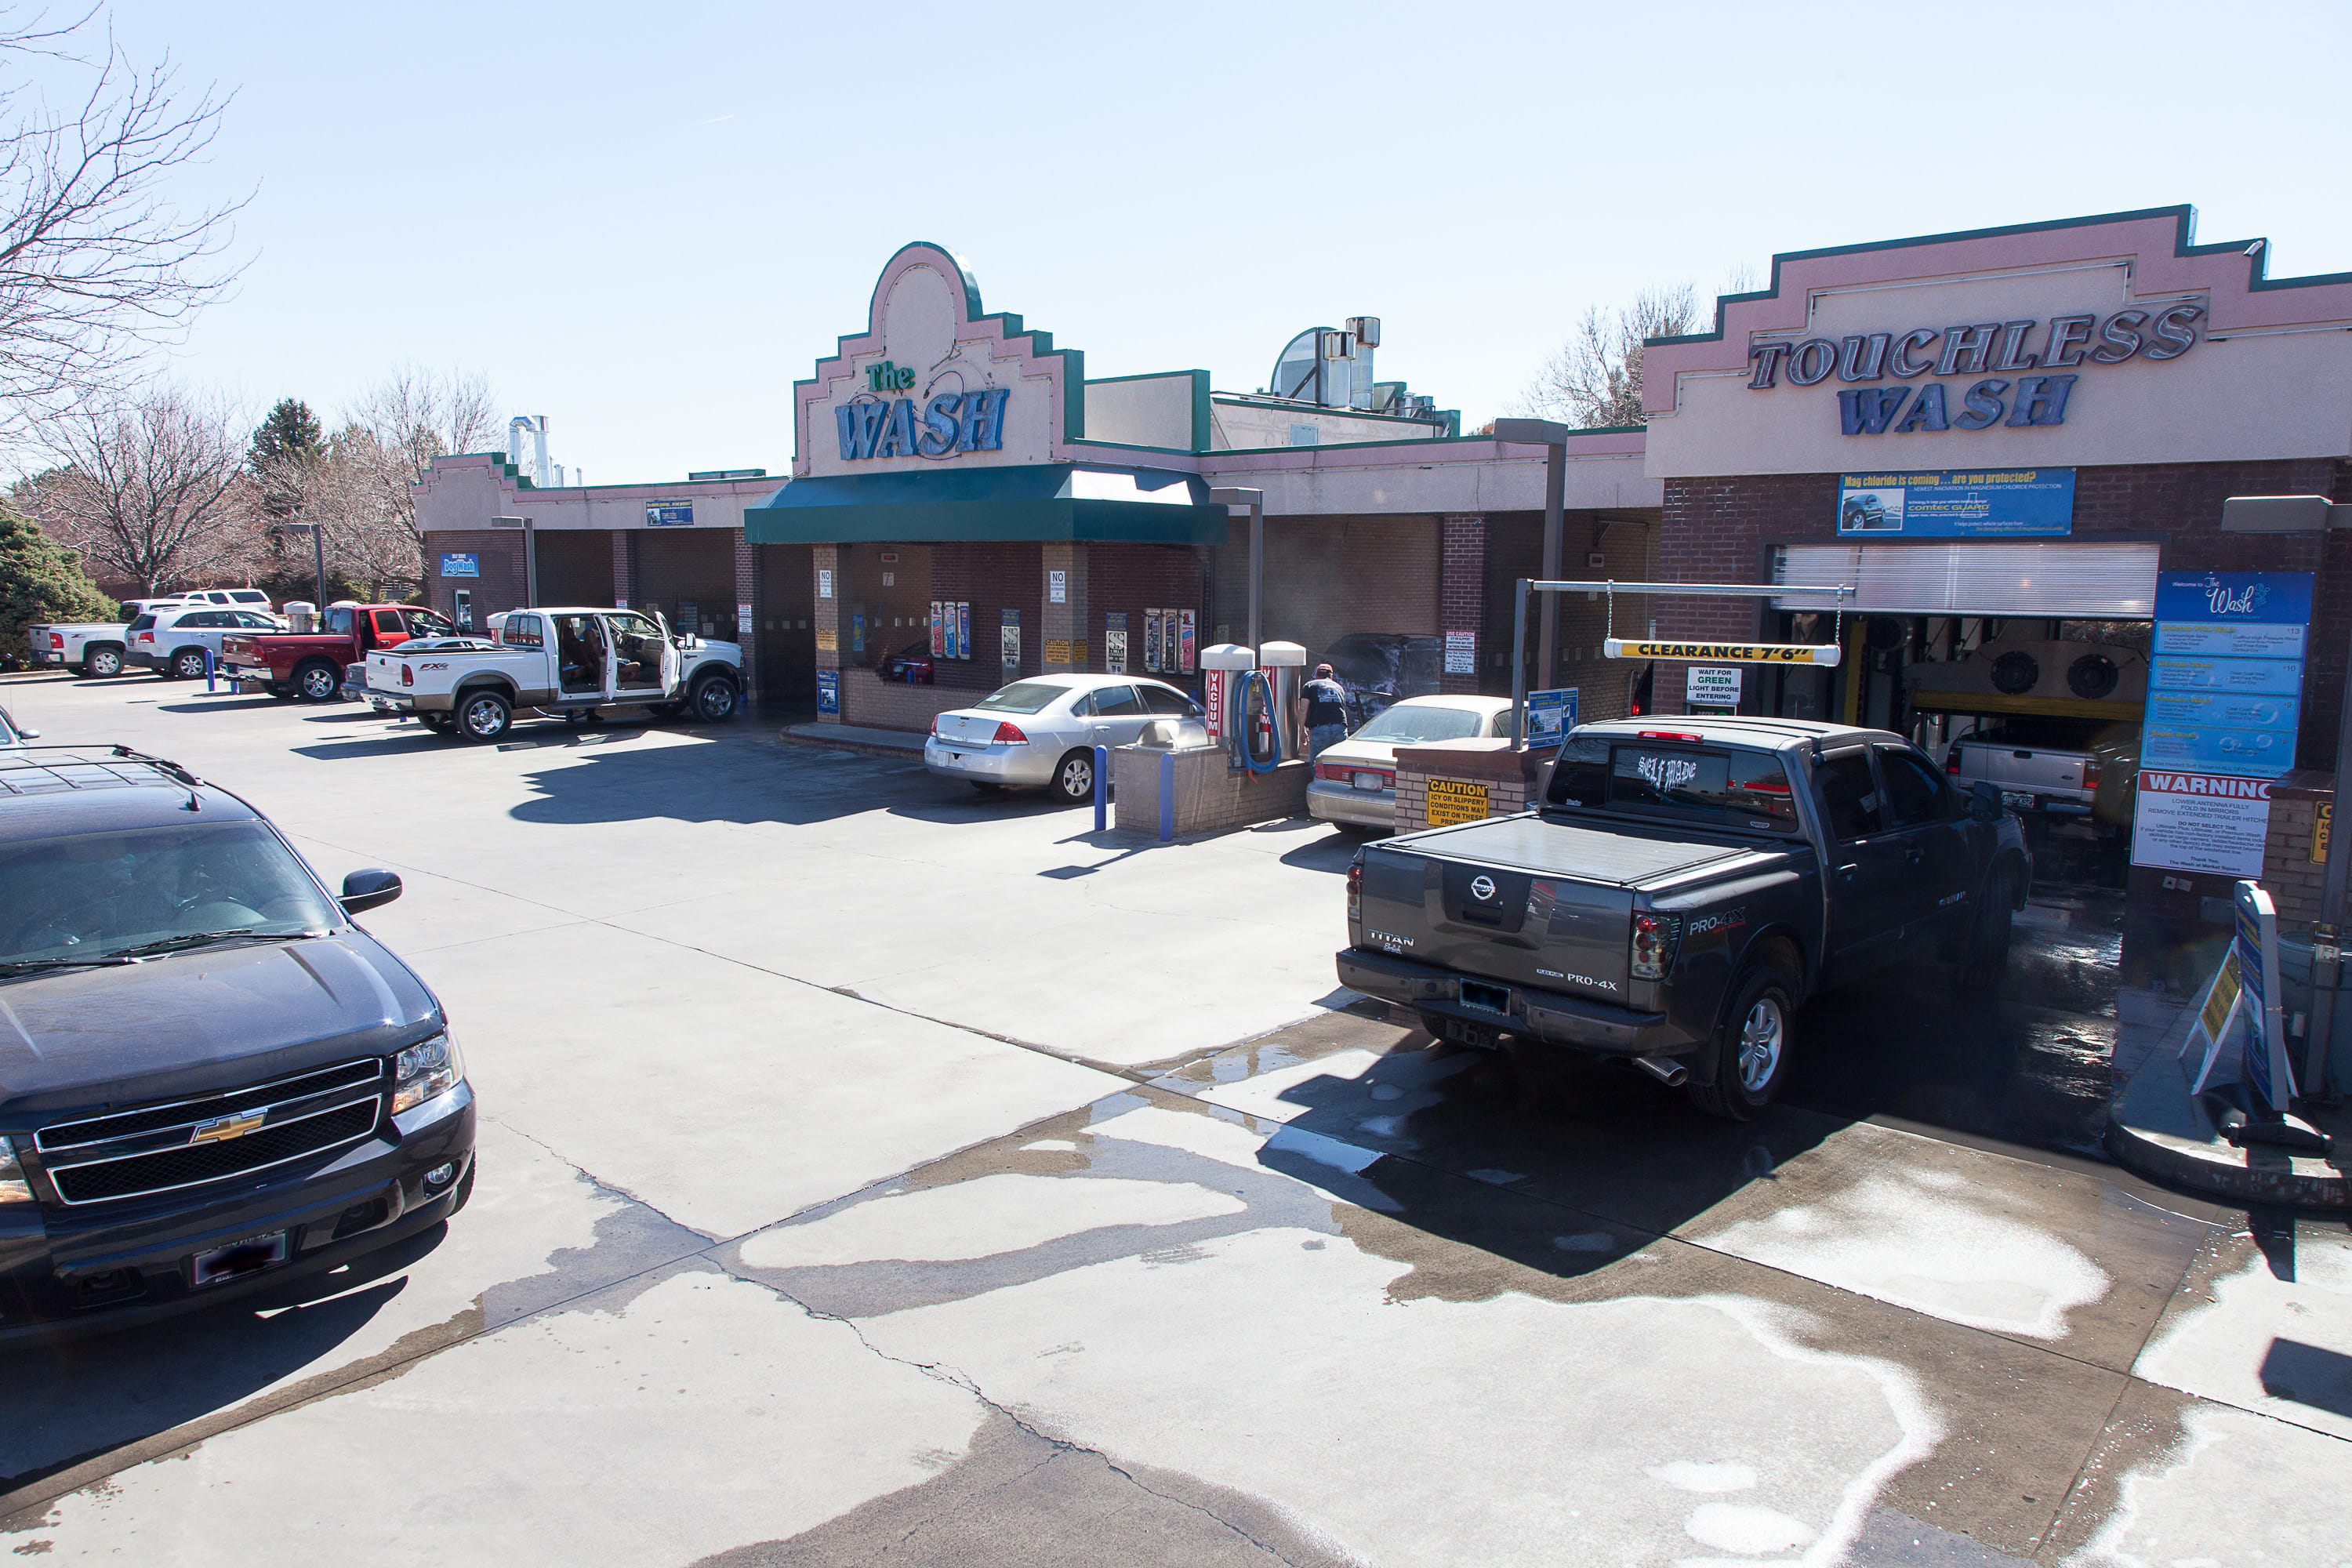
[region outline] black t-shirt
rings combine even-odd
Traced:
[[[1346,721],[1346,689],[1335,679],[1326,678],[1308,681],[1302,689],[1307,701],[1307,722],[1309,728],[1335,725],[1344,726]]]

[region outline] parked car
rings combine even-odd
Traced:
[[[22,726],[5,709],[0,709],[0,749],[21,750],[26,742],[38,738],[40,731]]]
[[[280,700],[299,697],[309,702],[331,702],[341,695],[344,668],[378,647],[397,646],[415,637],[450,637],[457,630],[446,616],[422,606],[384,604],[364,605],[337,604],[324,610],[320,630],[310,633],[262,633],[231,637],[223,644],[222,659],[230,673],[252,689],[263,689]]]
[[[83,676],[107,678],[121,675],[125,666],[129,635],[129,623],[35,623],[26,628],[31,659],[35,668],[63,668]]]
[[[927,638],[914,642],[885,660],[881,669],[881,677],[886,681],[929,685],[935,682],[935,668],[929,644]]]
[[[0,1342],[72,1330],[119,1328],[230,1299],[289,1277],[330,1269],[443,1221],[465,1206],[475,1181],[473,1097],[443,1008],[427,985],[352,918],[400,896],[401,879],[387,870],[353,871],[336,897],[252,805],[173,763],[122,748],[48,746],[0,754]]]
[[[1320,820],[1391,830],[1395,826],[1395,752],[1399,747],[1443,741],[1509,735],[1512,702],[1507,699],[1474,696],[1411,697],[1388,707],[1352,734],[1317,755],[1307,792],[1308,813]]]
[[[170,679],[202,679],[207,672],[207,654],[211,655],[211,668],[220,668],[225,639],[234,635],[277,630],[275,618],[260,612],[199,605],[188,606],[167,606],[139,615],[128,626],[127,661]]]
[[[1539,808],[1522,814],[1402,836],[1363,847],[1348,875],[1349,946],[1336,958],[1341,984],[1414,1010],[1432,1033],[1473,1046],[1497,1047],[1505,1037],[1635,1064],[1710,1112],[1743,1121],[1760,1113],[1787,1079],[1797,1006],[1810,995],[1915,953],[1955,960],[1966,984],[1988,984],[2006,963],[2012,911],[2023,905],[2032,868],[2021,826],[1989,784],[1964,796],[1922,752],[1893,733],[1791,720],[1679,717],[1580,725],[1547,770]]]
[[[1013,786],[1046,786],[1066,802],[1088,800],[1095,788],[1094,746],[1133,744],[1147,723],[1163,718],[1200,720],[1202,709],[1186,694],[1158,680],[1124,675],[1071,673],[1038,676],[1005,686],[971,707],[940,713],[934,719],[924,752],[925,766],[935,775],[963,780],[986,792]]]
[[[742,688],[742,657],[739,645],[674,633],[658,617],[638,610],[560,607],[519,610],[498,616],[496,642],[447,636],[368,655],[366,685],[370,701],[381,710],[414,715],[428,727],[475,742],[503,738],[519,711],[583,719],[607,706],[644,706],[665,719],[685,712],[709,723],[733,717]]]
[[[1369,721],[1390,704],[1406,698],[1437,693],[1442,683],[1443,640],[1437,637],[1389,633],[1350,633],[1335,639],[1327,648],[1307,659],[1308,668],[1326,661],[1333,666],[1335,677],[1349,694],[1350,729]]]

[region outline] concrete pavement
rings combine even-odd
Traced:
[[[1154,848],[1087,835],[1085,812],[974,799],[882,760],[817,754],[738,731],[518,731],[509,749],[459,748],[343,709],[212,699],[152,680],[0,679],[8,704],[55,739],[127,739],[188,763],[270,810],[325,873],[390,863],[410,890],[368,921],[449,1004],[483,1102],[482,1182],[467,1212],[396,1254],[155,1330],[0,1362],[0,1468],[15,1479],[1,1542],[53,1560],[690,1563],[2346,1563],[2340,1485],[2352,1444],[2352,1239],[2341,1226],[2225,1211],[2153,1189],[2081,1153],[2075,1066],[2112,1050],[2114,998],[2097,988],[2098,921],[2045,918],[2011,993],[1973,1012],[1921,972],[1808,1007],[1798,1101],[1750,1128],[1711,1122],[1633,1074],[1450,1051],[1329,984],[1347,841],[1313,827]]]

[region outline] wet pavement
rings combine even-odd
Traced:
[[[1348,844],[1318,829],[1220,840],[1180,876],[1041,816],[937,809],[883,761],[787,754],[738,730],[499,752],[428,751],[341,713],[259,705],[200,731],[122,714],[226,780],[275,756],[344,793],[286,811],[323,869],[370,856],[414,868],[404,928],[373,921],[463,1011],[484,1107],[481,1187],[456,1223],[358,1267],[152,1331],[0,1362],[0,1546],[45,1560],[677,1564],[2314,1563],[2350,1562],[2342,1479],[2352,1472],[2352,1230],[2170,1195],[2105,1163],[2096,1151],[2109,1071],[2135,1005],[2113,989],[2120,907],[2109,895],[2038,889],[2000,992],[1962,996],[1933,965],[1892,973],[1802,1009],[1789,1100],[1751,1126],[1716,1121],[1632,1070],[1444,1046],[1307,963]],[[921,910],[978,891],[1060,935],[982,930],[996,968],[876,949]],[[1192,977],[1181,1000],[1033,995],[1087,968],[1141,980],[1155,963]],[[42,689],[8,700],[54,735],[104,694]],[[1230,971],[1290,1023],[1253,1029],[1214,986]],[[1213,895],[1240,881],[1264,906],[1244,923]],[[841,910],[806,910],[858,867]],[[401,809],[432,778],[437,814]],[[653,789],[671,827],[638,822]],[[340,784],[363,760],[394,776]]]

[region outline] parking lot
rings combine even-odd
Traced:
[[[364,919],[446,1001],[479,1098],[481,1180],[464,1215],[363,1264],[155,1328],[0,1358],[0,1542],[50,1561],[697,1563],[2345,1563],[2352,1438],[2352,1241],[2343,1226],[2221,1209],[2126,1177],[2097,1152],[2112,1062],[2155,1046],[2170,1016],[2115,987],[2115,897],[2038,889],[2002,990],[1963,1000],[1936,969],[1906,970],[1805,1008],[1789,1101],[1750,1127],[1709,1121],[1638,1074],[1449,1048],[1333,982],[1351,837],[1305,820],[1160,847],[1026,795],[982,796],[901,762],[782,744],[766,726],[520,725],[502,745],[466,747],[351,705],[303,706],[153,679],[1,676],[0,701],[52,742],[121,741],[182,762],[265,810],[331,882],[361,866],[398,870],[404,898]]]

